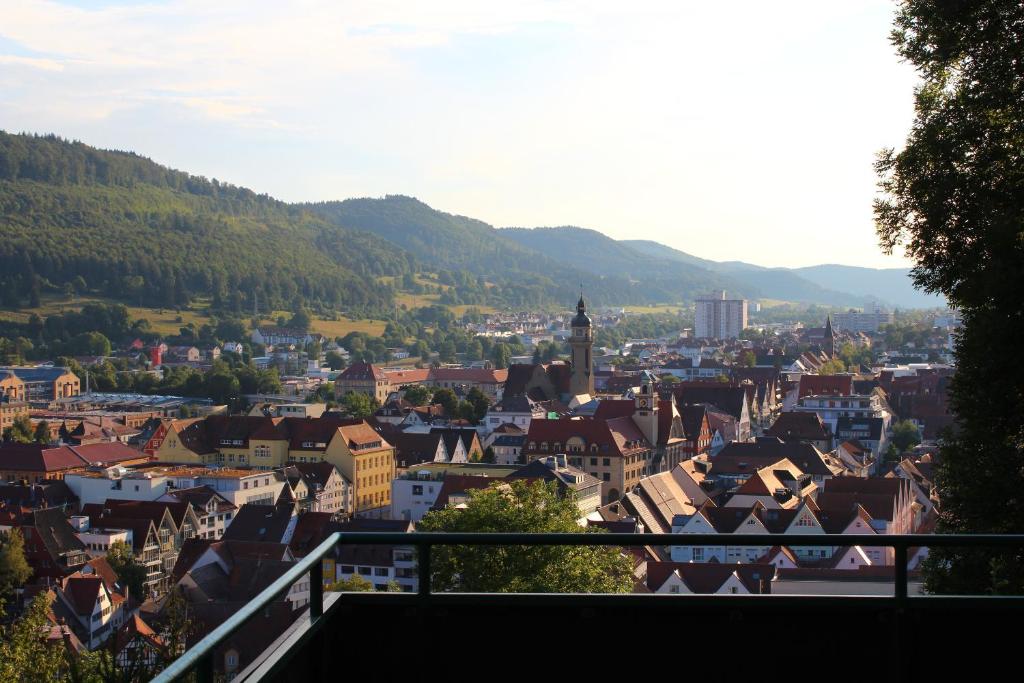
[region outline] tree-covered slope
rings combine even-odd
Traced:
[[[615,240],[597,231],[568,226],[550,228],[505,228],[500,231],[501,235],[540,253],[557,254],[572,266],[596,275],[620,274],[640,283],[654,301],[688,301],[711,290],[724,288],[737,290],[738,294],[750,296],[756,293],[751,287],[739,288],[736,282],[698,265],[682,265],[657,253],[645,253],[624,242]]]
[[[376,282],[376,275],[399,275],[414,270],[410,256],[372,236],[338,228],[303,210],[247,190],[168,169],[135,154],[100,150],[53,137],[0,134],[0,303],[10,306],[30,304],[42,290],[73,286],[134,303],[164,306],[182,305],[195,295],[211,296],[217,304],[250,312],[256,300],[262,310],[290,305],[296,298],[341,308],[357,314],[386,309],[392,304],[391,291]]]
[[[383,198],[363,198],[303,205],[335,225],[373,234],[409,251],[428,269],[440,271],[455,288],[450,295],[458,298],[452,303],[565,304],[574,302],[581,282],[594,304],[648,303],[659,299],[632,279],[627,271],[608,271],[598,275],[582,267],[563,251],[537,250],[510,238],[506,233],[478,220],[439,211],[414,198],[391,194]]]

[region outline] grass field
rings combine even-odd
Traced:
[[[789,301],[765,298],[763,298],[758,300],[762,307],[763,308],[770,308],[779,306],[790,305],[794,303]]]
[[[208,320],[205,310],[205,304],[201,303],[193,310],[186,310],[179,313],[173,309],[153,308],[133,306],[127,306],[131,320],[144,318],[148,320],[153,330],[163,335],[178,334],[180,328],[191,322],[198,327]],[[91,303],[117,303],[113,300],[96,297],[77,297],[73,300],[44,296],[39,307],[16,311],[0,310],[0,320],[8,320],[25,324],[33,313],[38,314],[42,318],[68,311],[78,311],[85,305]]]
[[[314,319],[311,326],[312,331],[320,333],[330,338],[342,337],[351,332],[362,332],[372,336],[379,336],[383,334],[387,322],[376,320],[352,320],[345,318],[341,318],[337,321]]]
[[[642,306],[626,306],[622,307],[628,312],[633,313],[665,313],[674,314],[678,313],[682,310],[680,306],[676,305],[669,305]]]

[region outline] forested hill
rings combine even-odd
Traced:
[[[168,169],[136,154],[102,150],[50,136],[9,135],[0,131],[0,304],[10,306],[30,305],[43,291],[74,287],[133,303],[167,306],[182,305],[198,294],[213,297],[215,305],[251,313],[255,298],[261,309],[286,308],[298,299],[344,310],[356,316],[389,309],[393,304],[392,292],[375,277],[415,272],[414,259],[373,236],[333,226],[307,211],[245,189]]]
[[[668,301],[666,292],[653,292],[630,279],[630,273],[612,272],[597,275],[592,271],[578,267],[564,252],[536,250],[508,238],[505,232],[476,219],[441,212],[414,198],[391,194],[380,199],[362,198],[302,205],[337,225],[374,234],[401,248],[410,250],[425,267],[438,271],[455,286],[442,301],[447,303],[542,304],[574,302],[579,293],[579,285],[583,283],[593,304],[623,304]]]

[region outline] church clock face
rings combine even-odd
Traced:
[[[642,399],[639,403],[640,407],[643,408],[647,407],[648,402],[647,401],[646,399]]]

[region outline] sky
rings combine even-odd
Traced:
[[[600,0],[485,2],[480,0],[376,1],[169,0],[162,2],[0,0],[0,130],[53,133],[103,148],[131,150],[174,168],[240,185],[289,201],[314,201],[394,194],[412,195],[443,211],[478,218],[496,226],[583,226],[619,239],[651,239],[704,258],[793,267],[830,262],[883,268],[907,265],[902,254],[885,256],[878,247],[870,208],[877,191],[872,165],[878,149],[901,146],[912,121],[915,72],[898,58],[888,40],[895,4],[889,0],[750,2],[604,2]]]

